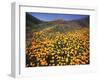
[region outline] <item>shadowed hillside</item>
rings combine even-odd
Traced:
[[[41,23],[41,22],[43,22],[38,19],[34,17],[28,13],[26,11],[26,26],[30,26]]]
[[[83,27],[89,27],[89,16],[87,17],[76,21],[77,23],[78,24],[82,26]]]

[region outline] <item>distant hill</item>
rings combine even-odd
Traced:
[[[78,20],[70,20],[70,21],[67,21],[59,18],[59,19],[53,20],[54,21],[44,22],[44,21],[42,21],[31,15],[32,14],[26,13],[26,27],[28,26],[29,27],[35,29],[36,28],[37,29],[37,28],[41,28],[41,29],[46,27],[49,27],[57,24],[63,24],[64,26],[66,26],[66,27],[89,27],[89,17],[85,17],[86,18],[78,19]],[[41,27],[43,27],[41,28]]]
[[[47,33],[52,32],[62,32],[60,33],[73,30],[82,28],[83,27],[89,27],[89,17],[86,17],[81,19],[68,21],[62,19],[58,19],[44,23],[38,24],[40,25],[38,30],[41,31],[43,30],[44,34],[46,30],[46,33],[49,32]]]
[[[89,16],[84,18],[74,21],[78,23],[77,24],[81,25],[81,27],[89,27]]]
[[[42,32],[47,34],[45,35],[49,35],[49,33],[58,32],[63,33],[64,32],[76,30],[84,27],[89,27],[89,17],[81,18],[83,19],[73,20],[68,21],[61,19],[57,19],[52,21],[46,22],[40,20],[28,13],[26,13],[26,44],[28,47],[32,39],[34,31],[35,32]]]
[[[49,23],[56,24],[66,24],[66,26],[70,26],[71,28],[71,26],[76,27],[76,26],[81,27],[89,27],[89,16],[81,19],[73,20],[71,20],[67,21],[62,19],[57,19],[53,21],[52,21]]]
[[[45,22],[40,20],[28,13],[26,13],[26,34],[28,35],[25,35],[29,37],[33,35],[30,35],[33,30],[33,32],[36,31],[42,31],[44,29],[45,30],[46,28],[46,30],[51,32],[52,31],[59,31],[60,32],[72,30],[76,28],[77,29],[79,29],[83,27],[89,27],[89,17],[87,17],[80,19],[67,21],[63,19],[59,19],[61,18],[57,19],[53,20],[54,21]],[[48,27],[49,29],[50,30],[47,29]]]
[[[26,12],[26,26],[31,26],[35,24],[40,24],[42,21],[38,19],[30,14]]]

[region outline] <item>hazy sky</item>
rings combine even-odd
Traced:
[[[37,18],[43,21],[51,21],[57,19],[71,20],[74,20],[84,18],[89,16],[87,15],[80,15],[76,14],[78,15],[74,14],[60,14],[56,13],[58,14],[52,13],[40,13],[28,12],[28,13]]]

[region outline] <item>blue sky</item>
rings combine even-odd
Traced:
[[[28,13],[37,18],[43,21],[51,21],[57,19],[63,19],[68,21],[71,20],[75,20],[83,18],[88,17],[88,15],[84,15],[72,14],[60,14],[56,13],[58,14],[52,13],[40,13],[28,12]]]

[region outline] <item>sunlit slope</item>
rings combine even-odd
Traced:
[[[26,53],[28,58],[29,57],[31,58],[27,59],[27,66],[49,66],[50,64],[50,66],[54,65],[52,66],[59,65],[68,65],[85,64],[89,64],[89,29],[87,28],[79,28],[79,27],[75,29],[75,28],[71,30],[68,30],[63,32],[63,29],[62,32],[58,30],[54,30],[56,29],[56,26],[51,26],[53,27],[46,28],[42,30],[37,32],[33,32],[33,34],[30,46],[26,48]],[[34,60],[33,62],[33,58],[35,58]]]

